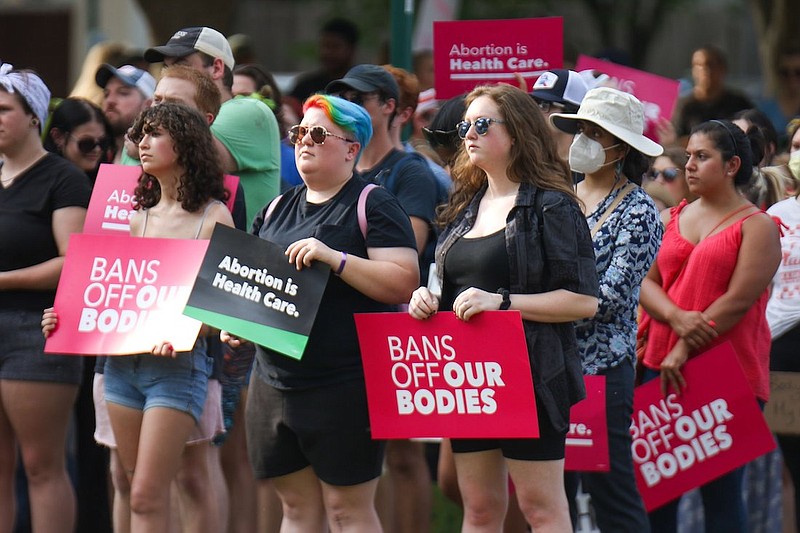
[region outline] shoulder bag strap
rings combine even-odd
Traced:
[[[605,221],[626,196],[637,186],[634,183],[629,181],[620,191],[614,200],[605,211],[595,224],[591,231],[592,239],[602,226]]]

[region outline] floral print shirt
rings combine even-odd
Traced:
[[[636,186],[616,207],[596,233],[593,239],[599,285],[599,308],[594,318],[575,322],[579,351],[581,355],[584,374],[593,375],[603,372],[625,362],[634,364],[637,324],[637,313],[641,284],[655,259],[662,239],[663,228],[659,213],[653,201],[642,188]],[[622,187],[604,200],[587,218],[588,227],[592,229],[622,189]]]

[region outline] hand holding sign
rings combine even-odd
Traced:
[[[438,297],[431,292],[427,287],[421,287],[415,290],[409,303],[408,311],[411,316],[419,320],[427,319],[438,311],[439,303]]]
[[[290,263],[294,264],[299,271],[304,267],[310,267],[315,260],[328,265],[333,269],[334,265],[338,265],[342,252],[334,251],[318,239],[312,237],[296,241],[289,245],[285,253],[288,257]]]

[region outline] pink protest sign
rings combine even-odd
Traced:
[[[45,352],[84,355],[123,355],[149,352],[159,342],[171,342],[177,351],[188,351],[194,344],[202,323],[182,314],[208,245],[208,240],[193,240],[142,238],[111,235],[73,234],[71,238],[53,306],[58,314],[58,326],[47,339]]]
[[[525,78],[529,88],[541,73],[549,69],[561,68],[563,60],[563,21],[561,16],[529,19],[448,21],[434,21],[434,61],[437,98],[446,99],[471,90],[479,84],[503,82],[518,86],[514,73],[519,73]]]
[[[88,208],[83,230],[84,233],[101,234],[129,235],[129,220],[134,211],[132,202],[134,190],[142,171],[141,166],[134,166],[102,164],[99,170]],[[237,176],[226,175],[224,179],[224,185],[230,194],[226,206],[232,211],[239,180]]]
[[[588,471],[607,472],[609,468],[609,458],[606,411],[606,389],[604,376],[583,376],[587,395],[585,399],[571,407],[570,414],[570,425],[566,440],[565,459],[565,470],[572,471]]]
[[[610,80],[603,84],[634,95],[643,103],[645,119],[645,135],[657,142],[656,127],[660,119],[670,121],[678,97],[679,89],[679,81],[650,73],[587,56],[580,55],[576,67],[576,71],[593,70],[610,76]]]
[[[681,396],[671,393],[664,397],[660,390],[660,380],[655,379],[637,388],[634,397],[634,412],[631,430],[633,440],[632,451],[638,487],[648,512],[730,471],[775,448],[775,443],[754,395],[745,377],[731,343],[724,343],[690,360],[681,369],[687,385]]]
[[[491,311],[481,313],[467,322],[459,321],[453,313],[440,313],[422,322],[404,313],[355,314],[355,319],[364,367],[372,436],[377,439],[443,437],[468,438],[501,438],[538,437],[538,423],[530,367],[520,314],[514,311]]]

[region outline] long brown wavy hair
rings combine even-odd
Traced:
[[[576,199],[568,166],[558,155],[553,135],[532,98],[520,89],[506,84],[477,86],[466,97],[466,108],[478,97],[487,96],[497,104],[504,125],[514,142],[511,147],[509,162],[506,172],[509,180],[520,183],[530,183],[541,189],[560,191]],[[471,163],[462,143],[459,148],[451,174],[454,187],[448,203],[438,214],[438,224],[445,225],[453,221],[486,182],[487,177],[484,171]]]
[[[138,144],[144,135],[161,127],[169,134],[174,144],[174,149],[178,157],[177,163],[184,171],[177,189],[178,199],[183,209],[190,212],[196,212],[212,199],[226,201],[230,195],[223,185],[223,173],[207,121],[199,112],[182,104],[165,102],[146,109],[136,119],[129,134],[131,141]],[[143,171],[134,192],[134,204],[139,208],[149,208],[154,206],[160,201],[161,193],[160,184],[155,177]]]

